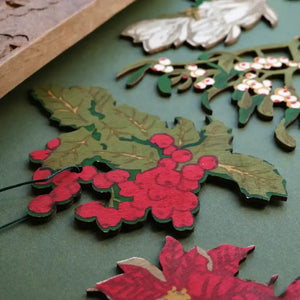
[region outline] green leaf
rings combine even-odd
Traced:
[[[50,114],[52,120],[59,122],[61,126],[69,126],[74,128],[78,128],[81,126],[87,126],[93,123],[93,117],[90,116],[89,108],[91,107],[92,97],[89,95],[76,88],[65,89],[58,86],[47,85],[34,90],[32,94],[33,98],[42,104],[45,108]]]
[[[194,158],[192,162],[196,163],[198,158],[203,155],[215,155],[218,159],[219,164],[217,169],[209,172],[210,175],[235,182],[243,194],[248,198],[252,198],[261,199],[266,201],[270,200],[272,196],[283,198],[287,197],[285,182],[276,169],[270,164],[260,159],[247,155],[232,153],[232,138],[231,131],[224,124],[219,121],[214,120],[201,131],[201,140],[202,142],[197,145],[188,148],[192,153]]]
[[[247,91],[243,93],[242,99],[238,102],[239,110],[239,124],[244,126],[249,120],[251,116],[254,112],[257,106],[260,105],[263,100],[265,96],[263,95],[259,95],[251,96],[248,91]]]
[[[268,200],[273,196],[286,197],[285,182],[273,166],[259,159],[241,154],[232,154],[232,139],[231,130],[219,121],[209,119],[210,124],[204,127],[199,134],[190,120],[177,118],[173,128],[168,128],[165,123],[157,117],[139,111],[133,107],[126,105],[115,106],[113,98],[104,89],[81,87],[66,89],[53,86],[50,91],[63,96],[66,102],[63,106],[72,107],[81,99],[88,99],[87,104],[79,105],[78,110],[86,119],[87,123],[75,117],[73,123],[76,129],[72,132],[64,133],[59,136],[60,143],[57,148],[47,151],[47,157],[42,163],[42,167],[48,167],[54,170],[60,169],[68,165],[91,165],[96,161],[104,163],[112,168],[120,168],[134,172],[143,171],[156,167],[163,153],[157,146],[150,143],[151,136],[160,133],[164,133],[173,137],[175,146],[181,149],[189,149],[192,154],[192,160],[183,164],[197,163],[198,159],[204,155],[215,155],[218,159],[219,167],[208,174],[235,182],[246,197]],[[42,90],[38,99],[49,111],[50,107],[63,120],[69,120],[65,113],[60,111],[60,105],[56,111],[56,106],[62,102]],[[293,115],[295,119],[296,114],[291,111],[288,116]]]
[[[168,96],[171,95],[172,90],[171,85],[172,87],[172,82],[170,78],[169,79],[168,74],[164,74],[158,78],[158,88],[160,92],[164,95]]]
[[[261,117],[265,119],[270,120],[273,118],[273,103],[270,97],[270,95],[269,95],[265,97],[264,98],[262,102],[261,102],[257,108],[258,112]]]
[[[43,162],[43,167],[48,167],[54,170],[61,169],[67,166],[72,165],[82,165],[84,160],[92,158],[98,155],[101,150],[102,152],[102,147],[99,141],[94,136],[96,130],[89,131],[85,128],[81,128],[69,133],[64,133],[59,136],[61,142],[59,147],[53,151],[49,157]]]
[[[207,90],[202,96],[201,101],[202,106],[204,109],[208,114],[212,114],[212,109],[209,103],[216,95],[222,91],[222,89],[219,89],[213,86]]]
[[[117,78],[119,78],[130,72],[135,70],[148,64],[149,66],[157,61],[147,60],[149,59],[142,59],[144,60],[140,60],[134,63],[129,65],[124,68],[117,74]]]
[[[137,70],[132,74],[129,77],[127,81],[126,85],[130,87],[136,85],[144,76],[146,72],[150,67],[150,64],[147,64]]]
[[[223,89],[223,88],[227,87],[228,83],[228,81],[227,81],[229,77],[229,75],[225,72],[221,72],[215,76],[215,82],[214,87],[219,89]]]
[[[282,198],[287,198],[286,186],[285,188],[286,183],[279,174],[277,170],[270,164],[260,159],[251,156],[235,153],[226,152],[218,154],[219,163],[219,167],[216,169],[210,172],[210,175],[234,181],[238,186],[241,192],[248,198],[257,198],[268,201],[274,196]]]
[[[299,117],[300,113],[300,109],[296,109],[290,108],[285,111],[285,117],[277,126],[275,132],[275,138],[278,144],[284,148],[290,151],[296,148],[296,141],[293,137],[288,134],[286,128],[294,122]]]
[[[206,52],[202,54],[197,58],[200,60],[204,60],[204,61],[209,59],[212,54],[211,52]]]
[[[156,166],[158,161],[160,158],[158,153],[156,149],[144,144],[126,141],[121,141],[113,138],[106,149],[98,152],[99,160],[104,162],[111,166],[112,166],[128,170],[139,170],[143,171],[152,168]]]

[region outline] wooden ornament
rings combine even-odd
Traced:
[[[214,1],[200,1],[199,6],[191,8],[179,13],[150,20],[142,21],[132,25],[125,29],[122,33],[123,36],[127,36],[133,38],[133,43],[142,43],[145,51],[151,53],[162,51],[172,46],[179,47],[185,42],[194,47],[199,47],[210,48],[224,40],[227,45],[235,43],[238,39],[241,33],[241,28],[246,29],[250,29],[263,17],[269,21],[272,27],[276,26],[278,19],[277,15],[273,9],[268,5],[266,0],[216,0]]]
[[[172,87],[177,86],[179,92],[185,92],[193,86],[195,92],[202,92],[202,107],[207,113],[212,114],[210,102],[215,96],[231,88],[233,102],[237,104],[239,112],[239,126],[245,126],[253,113],[257,110],[259,116],[266,120],[271,120],[273,116],[273,106],[281,105],[285,110],[285,117],[277,127],[275,134],[276,140],[280,146],[288,150],[293,150],[296,146],[296,141],[287,133],[286,128],[292,123],[297,120],[300,114],[300,99],[293,84],[293,78],[300,70],[300,38],[297,37],[286,43],[253,47],[237,51],[204,53],[197,60],[184,63],[173,63],[167,58],[161,58],[157,60],[149,59],[141,60],[126,67],[119,72],[118,77],[122,77],[128,73],[132,73],[127,80],[127,87],[133,87],[149,72],[159,75],[157,86],[162,95],[169,96],[172,92]],[[270,51],[288,51],[287,56],[271,57],[266,53]],[[281,78],[283,87],[272,90],[272,78]],[[251,62],[243,58],[248,55],[254,56]]]
[[[267,203],[272,197],[285,200],[287,196],[284,180],[272,165],[260,159],[250,156],[232,152],[232,136],[229,129],[219,121],[208,119],[208,123],[199,134],[191,121],[181,118],[176,119],[174,127],[170,128],[157,117],[139,111],[127,105],[116,105],[111,95],[103,89],[94,87],[75,87],[68,89],[56,86],[45,86],[34,90],[32,95],[51,115],[51,119],[56,121],[61,127],[69,126],[74,130],[61,135],[48,143],[46,149],[34,151],[30,155],[31,160],[42,165],[34,174],[34,179],[45,178],[54,171],[68,165],[82,166],[81,172],[77,173],[66,170],[49,181],[36,185],[42,189],[49,186],[53,190],[32,200],[28,207],[28,213],[34,217],[49,217],[55,212],[57,205],[69,203],[80,193],[80,184],[92,184],[93,188],[100,193],[109,193],[110,197],[109,201],[92,201],[76,208],[76,219],[86,222],[96,222],[99,228],[104,232],[119,230],[123,224],[136,224],[145,220],[150,212],[155,220],[160,223],[172,222],[174,228],[180,231],[193,229],[193,216],[199,209],[198,193],[200,189],[200,184],[204,183],[208,176],[233,182],[244,197],[249,200],[257,199]],[[98,170],[95,166],[99,163],[106,164],[106,171]]]
[[[64,0],[0,0],[0,7],[0,98],[47,63],[63,52],[106,21],[118,12],[133,2],[134,0]]]
[[[172,237],[167,236],[165,245],[161,253],[159,258],[161,269],[142,258],[135,257],[118,262],[118,265],[124,273],[98,283],[94,287],[87,290],[88,293],[100,292],[106,295],[110,300],[160,300],[192,300],[229,299],[258,299],[273,300],[277,299],[288,300],[300,299],[300,279],[296,280],[289,285],[284,293],[278,297],[274,295],[274,290],[273,286],[278,277],[277,274],[273,276],[268,284],[247,280],[240,279],[236,276],[239,271],[239,263],[246,259],[248,253],[254,250],[255,246],[243,247],[238,247],[228,244],[223,244],[216,248],[207,251],[197,246],[193,247],[189,252],[184,252],[182,245]]]

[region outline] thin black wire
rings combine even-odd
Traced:
[[[49,180],[58,174],[66,170],[72,170],[78,173],[81,172],[82,169],[79,167],[75,165],[71,166],[68,166],[57,171],[45,178],[41,179],[28,181],[5,187],[0,189],[0,193],[7,190],[19,187],[25,185],[37,183],[44,182]],[[8,223],[1,226],[0,227],[0,231],[10,226],[20,223],[29,219],[29,215],[26,215],[22,217]]]
[[[36,180],[28,181],[5,187],[0,189],[0,193],[7,190],[19,187],[25,185],[37,183],[44,182],[49,180],[58,174],[66,170],[70,170],[72,169],[77,172],[79,173],[81,170],[81,168],[75,165],[71,166],[68,166],[64,168],[57,171],[45,178]]]

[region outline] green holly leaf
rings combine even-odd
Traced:
[[[113,169],[117,168],[137,172],[142,172],[156,167],[162,157],[172,157],[172,151],[182,149],[190,151],[192,155],[188,161],[179,159],[180,167],[191,164],[197,164],[199,158],[206,155],[215,156],[218,160],[218,167],[205,173],[211,176],[232,181],[236,183],[242,193],[248,198],[257,198],[263,200],[268,200],[273,196],[286,198],[285,182],[274,167],[263,160],[242,154],[232,153],[232,139],[231,130],[219,121],[208,119],[210,124],[204,127],[200,134],[195,128],[192,121],[181,118],[177,118],[173,127],[169,128],[166,124],[157,117],[147,114],[127,105],[116,106],[114,100],[108,92],[99,88],[75,87],[68,89],[50,86],[36,90],[33,95],[46,109],[52,113],[51,118],[55,118],[60,124],[67,124],[77,129],[71,132],[61,134],[53,147],[51,142],[48,149],[31,155],[32,160],[36,162],[40,160],[43,167],[48,167],[54,170],[63,168],[68,165],[78,165],[85,166],[92,165],[95,161],[104,163]],[[168,154],[164,153],[163,147],[151,142],[151,138],[159,134],[167,135],[172,142],[166,146],[176,147]],[[77,108],[76,113],[72,120],[71,116],[73,113],[72,109]],[[298,116],[293,112],[289,113],[294,119]],[[60,103],[59,97],[63,98],[64,104]],[[66,107],[73,108],[66,111]],[[61,112],[61,104],[64,108]],[[50,96],[55,93],[55,97]]]
[[[254,198],[269,201],[273,196],[282,198],[286,198],[287,194],[285,185],[286,183],[279,174],[277,170],[269,163],[261,159],[246,155],[237,153],[232,153],[232,137],[231,132],[223,123],[214,120],[207,126],[203,128],[201,132],[202,140],[200,144],[187,148],[193,153],[194,161],[195,163],[201,155],[215,155],[218,159],[219,163],[218,166],[219,167],[209,172],[211,176],[232,181],[237,185],[241,192],[247,198]]]

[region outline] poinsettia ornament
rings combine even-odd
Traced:
[[[227,244],[221,245],[217,248],[206,251],[201,248],[196,246],[188,252],[184,252],[182,245],[172,237],[166,236],[166,244],[160,255],[160,263],[162,270],[158,268],[146,260],[142,258],[135,257],[118,262],[118,266],[122,269],[124,273],[101,282],[97,283],[96,286],[87,290],[89,292],[103,292],[110,300],[209,300],[213,299],[234,300],[257,300],[261,299],[270,300],[280,299],[287,300],[291,300],[300,299],[300,280],[294,281],[281,296],[277,297],[274,295],[273,284],[276,280],[278,276],[276,275],[272,277],[269,284],[246,280],[235,277],[239,270],[239,263],[244,260],[249,252],[255,249],[251,246],[242,248]]]

